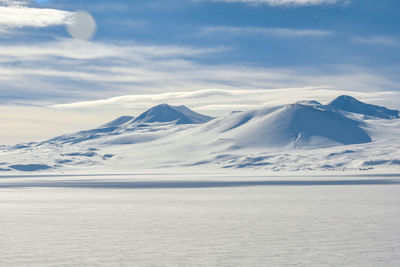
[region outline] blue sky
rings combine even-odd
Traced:
[[[83,1],[54,1],[54,6],[69,10],[84,9],[96,16],[99,26],[95,40],[104,41],[125,40],[151,44],[197,46],[205,47],[226,46],[232,48],[230,52],[215,55],[204,60],[208,63],[242,63],[273,67],[300,65],[312,66],[334,64],[360,64],[364,66],[389,65],[397,64],[399,57],[398,48],[400,19],[398,15],[400,8],[400,1],[386,0],[382,1],[364,0],[340,1],[330,4],[298,5],[275,5],[261,4],[256,1],[252,4],[240,2],[232,3],[226,2],[175,0],[163,1],[96,1],[96,5],[90,1],[85,5],[75,4]],[[295,32],[287,35],[265,31],[263,29],[315,30],[315,34],[296,35]]]
[[[160,101],[188,105],[198,111],[215,115],[234,109],[243,109],[305,98],[327,101],[338,94],[349,93],[368,101],[397,108],[399,99],[400,19],[400,2],[395,0],[233,0],[209,1],[205,0],[89,1],[68,1],[64,0],[36,1],[0,0],[0,122],[9,127],[2,140],[26,140],[26,128],[32,132],[31,137],[38,138],[60,133],[48,130],[61,121],[65,122],[62,127],[55,127],[59,132],[102,122],[120,114],[135,114]],[[97,31],[91,40],[78,40],[71,37],[65,27],[78,9],[91,13],[97,24]],[[47,123],[43,124],[43,114],[47,114]],[[13,123],[9,122],[12,109]]]

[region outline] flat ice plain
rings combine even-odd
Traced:
[[[177,173],[170,174],[94,175],[0,176],[0,266],[6,266],[400,266],[400,175],[308,176],[285,177],[252,175],[192,174]]]

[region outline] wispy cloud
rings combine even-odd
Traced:
[[[236,89],[207,89],[192,91],[173,92],[153,94],[147,94],[127,95],[92,101],[86,101],[64,104],[54,105],[50,107],[60,110],[107,110],[124,109],[133,112],[140,112],[152,106],[162,103],[167,103],[175,105],[185,104],[196,110],[208,113],[214,115],[229,112],[235,110],[246,110],[266,106],[271,106],[287,104],[302,100],[317,100],[326,103],[341,94],[349,94],[366,101],[370,101],[374,102],[381,98],[399,97],[400,93],[391,91],[375,92],[368,92],[337,90],[329,86],[309,86],[305,87],[286,88],[272,89],[250,89],[246,90]]]
[[[376,36],[370,36],[366,37],[360,36],[355,36],[349,39],[352,41],[356,43],[368,45],[381,46],[391,47],[395,47],[399,48],[400,46],[400,42],[399,40],[392,37],[383,36],[379,36],[375,35]]]
[[[62,25],[66,24],[73,13],[71,12],[56,9],[40,8],[31,7],[27,6],[27,2],[23,1],[0,1],[0,29],[12,28],[31,27],[46,27],[53,26]]]
[[[194,77],[189,73],[195,73],[196,64],[191,61],[198,57],[224,51],[225,48],[199,48],[179,46],[146,46],[133,43],[115,44],[110,44],[69,39],[62,39],[58,41],[41,43],[0,46],[0,89],[0,101],[18,101],[31,97],[31,101],[40,102],[53,101],[57,99],[73,99],[98,97],[100,95],[119,94],[124,91],[155,90],[162,90],[173,86],[181,87]]]
[[[293,37],[321,37],[326,36],[331,34],[330,31],[314,29],[304,29],[282,28],[276,28],[254,27],[233,27],[217,26],[215,27],[207,27],[202,29],[201,34],[225,33],[239,35],[261,35],[270,36]]]
[[[130,43],[111,44],[71,39],[60,39],[56,41],[30,44],[4,45],[0,46],[0,59],[21,60],[23,59],[27,61],[32,60],[38,60],[53,57],[69,59],[73,59],[90,60],[112,58],[121,59],[133,59],[138,60],[141,58],[170,58],[175,57],[180,58],[184,56],[196,56],[208,53],[214,53],[223,51],[228,48],[221,47],[209,48],[196,48],[181,46],[169,46],[147,45],[141,45],[130,42]]]
[[[271,68],[241,65],[216,64],[211,65],[202,63],[198,60],[213,56],[224,51],[223,48],[203,48],[172,46],[145,46],[132,43],[112,44],[65,39],[48,43],[39,43],[28,45],[0,46],[0,99],[2,103],[21,103],[41,105],[72,102],[90,99],[100,99],[114,96],[132,94],[149,94],[173,91],[201,90],[207,88],[217,88],[226,90],[247,89],[255,90],[260,89],[285,88],[328,85],[338,90],[349,90],[379,91],[383,88],[390,90],[399,86],[399,82],[382,76],[377,73],[352,67],[340,66],[332,71],[318,72],[312,69],[280,68]]]
[[[272,6],[305,6],[322,5],[343,4],[347,4],[351,1],[349,0],[213,0],[211,1],[218,2],[226,2],[230,3],[239,2],[247,4],[255,5],[259,5],[264,4]]]

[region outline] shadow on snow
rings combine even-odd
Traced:
[[[0,184],[0,188],[78,188],[131,189],[173,189],[196,188],[220,188],[239,187],[262,186],[341,186],[364,185],[400,185],[400,180],[395,179],[391,179],[339,180],[280,180],[258,181],[120,181],[98,180],[93,180],[85,180],[81,181],[77,180],[41,181],[31,181],[12,183],[4,183]]]

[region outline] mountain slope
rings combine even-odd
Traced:
[[[128,122],[133,120],[135,118],[132,116],[122,116],[112,121],[101,126],[102,128],[113,127],[117,127],[122,125]]]
[[[300,102],[291,105],[252,111],[231,114],[222,119],[217,120],[204,125],[205,129],[208,129],[226,139],[232,140],[235,146],[239,148],[248,147],[283,147],[290,146],[295,148],[308,147],[325,147],[329,146],[355,144],[371,142],[369,135],[362,129],[363,123],[346,117],[339,113],[315,102]]]
[[[94,172],[104,167],[107,171],[123,170],[130,171],[140,169],[153,170],[157,168],[186,167],[207,168],[261,168],[267,170],[359,170],[398,168],[400,160],[400,145],[397,140],[400,133],[400,120],[366,120],[370,117],[356,116],[343,110],[323,105],[315,101],[301,101],[290,105],[278,106],[242,112],[234,112],[211,120],[202,124],[195,124],[204,119],[203,115],[197,117],[183,107],[176,107],[161,105],[148,110],[136,119],[129,117],[122,117],[98,128],[58,137],[42,143],[29,143],[17,146],[0,148],[0,171],[41,171],[39,170],[86,171],[89,167]]]
[[[98,128],[60,136],[54,138],[48,141],[64,144],[68,143],[71,144],[94,140],[99,138],[103,138],[116,137],[118,140],[111,141],[118,143],[122,142],[127,144],[131,143],[135,143],[139,140],[152,140],[155,138],[148,138],[151,132],[168,130],[167,124],[171,124],[171,127],[176,124],[182,125],[185,124],[198,124],[208,122],[214,118],[197,113],[184,106],[171,106],[166,104],[162,104],[151,108],[135,119],[133,116],[122,116],[110,122],[103,125]],[[136,137],[132,138],[127,136],[124,136],[134,132]],[[146,134],[148,135],[145,139],[141,136]],[[107,143],[111,142],[109,139]]]
[[[207,122],[214,118],[208,116],[197,113],[182,105],[180,106],[173,106],[166,104],[161,104],[150,109],[143,113],[134,120],[135,123],[142,123],[165,122],[171,122],[176,121],[176,124],[199,124]]]
[[[399,111],[390,109],[383,107],[375,105],[364,103],[358,100],[353,97],[344,95],[338,97],[327,105],[329,107],[333,109],[343,111],[360,114],[364,115],[378,118],[387,119],[399,118]]]

